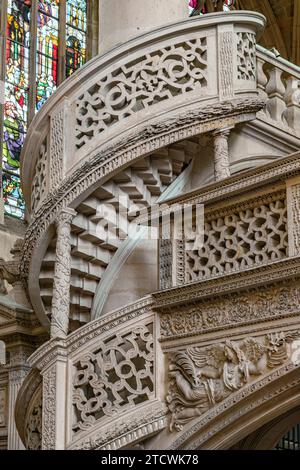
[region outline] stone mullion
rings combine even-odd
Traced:
[[[58,35],[59,39],[58,48],[58,81],[57,85],[59,85],[65,80],[66,76],[66,0],[60,1],[59,16],[59,30]]]
[[[73,209],[65,209],[59,214],[57,222],[57,233],[56,254],[54,280],[52,306],[51,329],[51,338],[62,338],[66,337],[68,333],[69,321],[70,295],[71,260],[71,222],[76,213]]]
[[[86,46],[87,55],[86,59],[87,61],[91,59],[98,54],[99,36],[99,2],[94,0],[90,0],[92,1],[87,2],[87,35],[86,42],[87,48]]]
[[[36,66],[37,52],[37,38],[38,16],[38,0],[33,0],[31,7],[30,30],[30,40],[29,63],[29,75],[28,108],[28,126],[33,118],[35,114],[36,102],[36,80],[37,70]]]
[[[1,6],[0,17],[0,189],[0,224],[4,222],[4,209],[2,189],[2,157],[3,135],[4,106],[5,87],[4,86],[5,75],[6,39],[6,33],[7,13],[7,0],[2,0]]]

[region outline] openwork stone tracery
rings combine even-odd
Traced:
[[[248,268],[287,258],[287,213],[285,196],[275,196],[270,201],[266,200],[264,204],[250,205],[244,208],[221,212],[206,217],[204,233],[204,243],[202,247],[186,251],[186,281],[192,281]]]
[[[135,327],[132,332],[123,335],[119,334],[105,341],[101,341],[96,350],[79,359],[75,366],[73,403],[75,412],[75,421],[73,425],[74,432],[87,429],[104,417],[116,417],[120,411],[132,406],[146,402],[154,396],[154,356],[152,328],[151,324]]]
[[[87,90],[77,101],[76,117],[77,121],[76,134],[76,146],[80,148],[96,135],[104,131],[108,128],[139,111],[147,108],[172,97],[191,91],[197,91],[201,94],[201,88],[207,87],[207,47],[206,38],[199,38],[182,43],[175,44],[145,55],[131,63],[125,65],[104,77]]]

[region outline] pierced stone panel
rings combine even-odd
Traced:
[[[169,46],[148,54],[117,69],[102,78],[78,98],[76,113],[76,148],[81,148],[90,140],[107,129],[139,111],[176,96],[193,91],[201,92],[201,88],[207,86],[207,45],[206,38],[200,38]]]
[[[255,35],[250,33],[244,32],[238,32],[237,35],[237,50],[238,54],[237,57],[237,64],[238,80],[245,80],[256,81],[256,39]]]
[[[280,199],[268,201],[254,207],[238,208],[211,216],[206,218],[204,229],[204,243],[202,247],[186,251],[186,282],[194,281],[221,275],[265,264],[286,258],[288,255],[287,212],[285,196],[282,195]]]
[[[82,430],[88,429],[98,421],[104,418],[117,416],[120,412],[149,400],[154,397],[154,365],[153,324],[137,326],[130,332],[122,335],[118,334],[104,341],[100,341],[96,350],[80,358],[76,363],[73,383],[74,391],[73,395],[74,415],[73,431],[77,433]]]

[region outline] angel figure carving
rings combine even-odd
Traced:
[[[235,391],[239,389],[249,382],[251,376],[257,376],[261,374],[266,361],[266,352],[268,347],[252,338],[248,338],[238,343],[228,340],[224,343],[204,348],[192,348],[182,352],[173,353],[169,369],[170,385],[167,400],[172,415],[171,424],[171,430],[175,429],[180,430],[186,422],[200,415]]]

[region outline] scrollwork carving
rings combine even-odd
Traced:
[[[99,420],[108,417],[117,416],[119,412],[125,410],[129,407],[145,402],[154,397],[154,361],[152,324],[137,326],[129,334],[118,334],[104,341],[100,341],[97,350],[88,353],[77,361],[75,365],[75,373],[73,381],[73,401],[76,420],[73,427],[75,433],[89,428]]]
[[[207,49],[206,38],[200,38],[175,45],[171,45],[157,51],[147,54],[136,61],[123,66],[102,78],[79,97],[77,101],[76,120],[76,148],[81,148],[91,139],[108,128],[139,111],[178,95],[192,91],[198,91],[207,86],[207,78],[206,74],[207,64]]]

